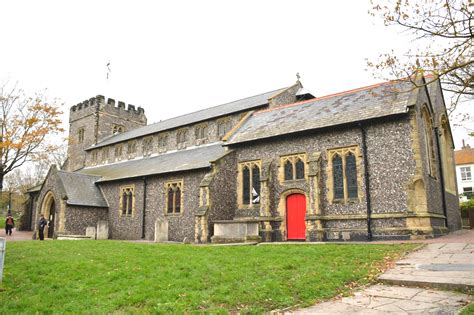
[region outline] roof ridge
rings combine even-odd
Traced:
[[[228,102],[213,106],[208,107],[195,111],[180,115],[176,116],[147,125],[137,128],[129,130],[128,130],[124,132],[109,136],[109,137],[102,139],[102,141],[90,147],[91,149],[94,147],[99,145],[107,140],[113,139],[114,137],[130,133],[133,131],[139,130],[143,128],[145,128],[161,123],[182,117],[196,114],[197,113],[201,112],[214,108],[230,104],[236,102],[270,93],[272,93],[285,89],[289,88],[288,87],[285,87],[281,88],[265,92],[242,98]],[[274,97],[273,94],[272,97]],[[122,141],[117,141],[120,142]]]
[[[59,173],[71,174],[83,176],[92,177],[99,177],[101,176],[86,174],[76,172],[72,172],[61,170],[56,171]]]
[[[348,90],[336,93],[329,94],[324,96],[318,97],[308,100],[293,103],[271,108],[260,110],[255,112],[254,115],[268,112],[279,109],[286,108],[298,105],[300,105],[317,101],[330,98],[332,97],[344,95],[353,93],[374,88],[385,85],[392,84],[397,81],[400,81],[398,80],[389,80],[391,81],[386,81],[358,88]]]

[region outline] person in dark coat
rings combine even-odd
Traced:
[[[46,219],[45,219],[43,214],[41,214],[38,222],[38,226],[39,236],[40,241],[43,240],[44,240],[44,229],[47,224],[47,223]]]
[[[8,214],[8,215],[5,222],[5,227],[6,235],[12,235],[12,230],[14,226],[14,220],[11,214]]]

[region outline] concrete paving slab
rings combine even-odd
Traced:
[[[309,308],[296,310],[287,312],[287,314],[411,314],[456,314],[465,305],[469,302],[470,296],[462,293],[418,288],[409,288],[397,286],[373,285],[359,291],[355,292],[353,296],[339,299],[318,304]]]

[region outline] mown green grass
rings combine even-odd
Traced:
[[[224,313],[231,311],[239,311],[243,313],[256,313],[296,305],[305,306],[347,291],[350,286],[367,283],[384,263],[405,251],[412,249],[414,245],[286,245],[222,247],[136,243],[113,241],[24,241],[26,242],[8,242],[7,247],[3,282],[0,286],[0,313],[108,313],[115,312],[180,313],[201,312]]]

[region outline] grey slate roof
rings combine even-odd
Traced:
[[[71,205],[75,205],[97,207],[109,207],[103,196],[99,188],[99,187],[94,184],[100,179],[100,177],[81,174],[62,171],[57,171],[57,177],[62,185],[62,186],[67,197],[67,204]]]
[[[293,104],[255,112],[229,139],[226,144],[234,144],[282,135],[333,126],[375,118],[405,113],[408,111],[408,106],[415,104],[416,100],[416,92],[410,82],[388,82],[381,84],[331,95]]]
[[[146,126],[121,133],[110,137],[97,144],[90,147],[87,150],[104,146],[155,133],[179,127],[217,117],[241,111],[255,108],[263,105],[268,104],[268,99],[274,95],[282,91],[287,88],[282,88],[277,90],[272,91],[220,105],[187,114],[162,121]]]
[[[101,176],[99,182],[106,181],[137,177],[148,175],[168,173],[195,169],[206,168],[210,166],[210,161],[213,161],[225,155],[226,150],[220,142],[212,145],[168,153],[156,156],[96,167],[86,168],[79,171],[80,173]]]

